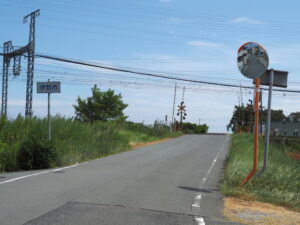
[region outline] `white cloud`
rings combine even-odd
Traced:
[[[232,19],[231,22],[238,24],[264,24],[264,22],[259,20],[254,19],[249,17],[237,17],[239,18]]]
[[[188,45],[200,47],[213,47],[217,48],[222,47],[222,45],[218,43],[203,41],[198,40],[196,41],[190,41],[186,43]]]

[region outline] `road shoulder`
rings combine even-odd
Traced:
[[[229,148],[230,142],[230,135],[229,140],[225,142],[224,150],[220,154],[213,169],[212,170],[210,175],[207,181],[203,186],[202,198],[201,205],[201,212],[204,216],[204,220],[206,225],[218,225],[233,224],[237,225],[240,223],[231,222],[225,217],[223,213],[224,207],[224,197],[220,191],[221,183],[224,173],[224,165]]]

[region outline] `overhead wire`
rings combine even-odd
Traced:
[[[110,70],[114,71],[121,72],[129,73],[139,75],[152,77],[161,78],[172,80],[176,80],[181,81],[194,83],[207,84],[211,85],[220,86],[231,87],[240,88],[241,86],[241,85],[214,82],[210,82],[197,80],[187,79],[183,78],[173,77],[157,73],[153,73],[147,72],[137,71],[133,69],[129,69],[117,68],[112,66],[104,65],[100,65],[88,62],[77,60],[64,58],[46,55],[36,54],[37,58],[38,57],[59,61],[69,63],[86,66],[97,68]],[[283,92],[300,93],[300,91],[296,90],[292,90],[286,89],[285,90],[281,89],[274,89],[273,91]],[[251,86],[243,86],[242,87],[246,89],[253,89],[253,87]],[[269,90],[266,88],[260,88],[263,90]]]

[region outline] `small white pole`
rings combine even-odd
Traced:
[[[48,92],[48,139],[51,140],[51,121],[50,106],[50,92]],[[50,79],[48,79],[48,82],[50,82]]]

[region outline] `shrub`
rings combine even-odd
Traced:
[[[52,142],[47,140],[45,135],[46,133],[42,131],[42,127],[38,126],[31,129],[31,130],[25,140],[21,143],[18,156],[18,163],[21,169],[25,170],[38,169],[42,169],[49,168],[52,162],[54,162],[56,158],[56,154],[53,147]]]
[[[181,125],[181,129],[183,133],[190,134],[203,134],[207,133],[208,129],[208,126],[206,124],[200,125],[198,125],[193,123],[185,122],[187,123],[182,123]]]

